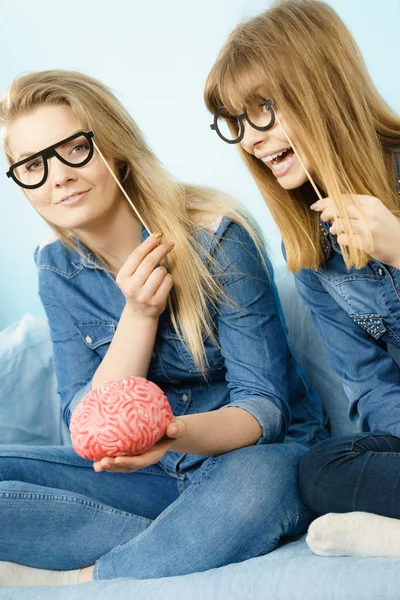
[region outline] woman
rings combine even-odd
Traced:
[[[297,463],[310,444],[326,437],[325,419],[318,399],[310,389],[288,348],[270,264],[257,234],[235,203],[213,190],[182,185],[165,172],[146,145],[136,125],[109,90],[101,83],[77,72],[49,71],[17,77],[5,95],[1,107],[5,150],[10,166],[8,174],[24,190],[26,197],[57,234],[34,253],[39,272],[39,292],[50,324],[58,386],[65,422],[85,394],[104,383],[130,375],[146,377],[163,388],[175,414],[164,439],[140,457],[107,458],[93,464],[77,456],[71,448],[2,448],[0,461],[1,559],[43,569],[68,570],[61,575],[6,563],[3,583],[51,584],[121,577],[150,578],[191,573],[265,554],[274,548],[281,537],[302,532],[310,521],[310,511],[300,502],[297,489]]]
[[[400,452],[400,369],[389,353],[387,343],[400,348],[400,172],[397,154],[400,150],[400,119],[382,100],[370,79],[359,51],[349,32],[334,10],[323,2],[306,0],[286,0],[236,28],[224,46],[208,78],[205,93],[206,102],[215,117],[212,127],[227,143],[238,143],[243,157],[258,185],[281,231],[288,266],[295,274],[298,291],[313,315],[315,324],[325,343],[332,368],[342,381],[350,402],[350,418],[358,420],[363,433],[343,439],[326,440],[311,450],[301,462],[300,486],[304,501],[317,514],[365,511],[398,519],[400,515],[400,481],[398,475]],[[369,515],[331,515],[312,524],[309,540],[312,549],[321,554],[378,554],[399,555],[400,521],[389,522],[388,527],[397,531],[394,545],[375,535],[376,518]],[[364,539],[345,535],[363,528]],[[388,522],[378,518],[379,527],[386,527]]]

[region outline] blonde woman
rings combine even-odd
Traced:
[[[70,583],[121,577],[152,578],[192,573],[271,552],[281,537],[303,532],[310,521],[310,512],[300,501],[297,489],[297,464],[310,444],[326,437],[325,420],[319,401],[300,372],[287,344],[271,267],[258,235],[235,203],[211,189],[182,185],[165,172],[144,141],[140,131],[112,93],[103,84],[81,73],[50,71],[23,75],[15,80],[3,98],[0,110],[10,177],[21,187],[29,201],[56,234],[36,250],[40,295],[50,324],[58,386],[65,422],[86,393],[108,381],[131,375],[146,377],[164,389],[175,415],[163,440],[141,456],[109,458],[93,463],[79,458],[70,447],[0,449],[0,512],[2,520],[0,551],[0,583],[9,584]],[[61,574],[39,569],[66,570]]]
[[[324,441],[311,450],[301,463],[300,487],[304,501],[317,514],[365,511],[398,519],[400,514],[400,369],[388,351],[387,343],[400,348],[400,173],[398,155],[400,151],[400,119],[383,101],[371,81],[359,51],[351,35],[335,11],[325,3],[312,0],[288,0],[275,4],[268,10],[236,28],[222,49],[207,81],[205,99],[214,119],[212,127],[225,142],[239,145],[241,153],[281,231],[288,268],[294,272],[299,293],[312,312],[315,324],[325,343],[331,365],[342,381],[350,402],[350,418],[358,420],[362,433],[354,437]],[[312,524],[309,539],[311,547],[320,554],[371,554],[399,556],[400,522],[367,515],[331,515]],[[363,530],[363,539],[351,534]],[[379,527],[383,537],[375,535]]]

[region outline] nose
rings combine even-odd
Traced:
[[[56,156],[52,156],[48,162],[49,174],[49,179],[54,187],[62,187],[66,185],[69,181],[75,181],[77,178],[75,168],[65,164],[59,160]]]
[[[253,154],[256,147],[264,143],[268,139],[269,131],[260,131],[251,126],[247,121],[244,121],[244,134],[243,138],[240,143],[244,150],[249,153]]]

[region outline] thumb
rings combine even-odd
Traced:
[[[173,418],[166,430],[166,435],[171,438],[175,439],[179,438],[183,436],[185,432],[185,425],[183,421],[181,419],[177,418]]]

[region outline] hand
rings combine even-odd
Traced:
[[[161,243],[160,239],[152,235],[133,251],[119,271],[116,277],[116,282],[126,299],[126,304],[135,316],[157,318],[165,309],[168,297],[173,284],[173,279],[164,266],[157,266],[168,254],[174,248],[175,242],[167,242]]]
[[[365,252],[377,261],[393,266],[400,269],[400,221],[378,198],[366,195],[344,195],[344,199],[354,236],[354,246]],[[329,231],[337,236],[338,244],[350,246],[350,237],[346,231],[346,226],[337,211],[332,199],[328,197],[313,204],[310,208],[321,213],[320,217],[322,221],[334,221]],[[355,198],[361,208],[355,205]]]
[[[110,457],[106,457],[99,461],[93,463],[93,467],[96,472],[106,471],[110,472],[129,473],[146,467],[150,465],[158,463],[168,450],[169,450],[175,439],[181,438],[185,434],[186,428],[184,420],[174,417],[168,426],[165,433],[164,437],[151,448],[145,452],[139,455],[130,457],[128,456],[121,456],[114,458]]]

